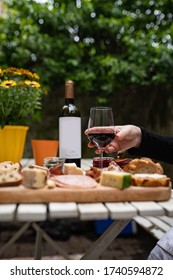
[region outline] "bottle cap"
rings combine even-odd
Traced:
[[[71,80],[68,80],[64,83],[67,85],[71,85],[75,83]]]
[[[65,89],[66,87],[65,92],[65,97],[68,98],[74,98],[74,82],[71,80],[67,80],[65,83]]]

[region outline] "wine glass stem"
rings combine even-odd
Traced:
[[[103,167],[103,149],[101,149],[100,158],[100,168],[102,171]]]

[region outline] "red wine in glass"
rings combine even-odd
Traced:
[[[99,106],[101,107],[93,107],[90,109],[90,113],[88,125],[89,134],[88,135],[88,139],[94,143],[97,147],[101,151],[100,156],[102,159],[105,147],[114,140],[115,136],[114,129],[114,124],[112,108],[108,107],[103,107]]]
[[[88,139],[94,143],[100,148],[104,148],[110,143],[114,140],[115,136],[115,134],[113,133],[89,133],[88,135]]]

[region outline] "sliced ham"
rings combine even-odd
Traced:
[[[56,184],[58,187],[67,188],[93,188],[97,186],[97,182],[92,178],[84,175],[53,175],[55,176],[51,176],[51,180],[53,180]]]

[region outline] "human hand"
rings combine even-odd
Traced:
[[[124,150],[134,147],[138,148],[141,142],[141,130],[139,127],[132,125],[125,125],[123,126],[115,126],[114,129],[115,133],[115,137],[113,141],[104,148],[104,152],[109,153],[118,152]],[[97,133],[97,128],[95,127],[88,129],[84,132],[86,135],[92,132],[93,133]],[[95,146],[95,144],[94,143],[90,141],[87,146],[91,148]],[[109,127],[104,127],[104,131],[107,132],[109,132]],[[100,154],[100,150],[98,149],[96,149],[95,153],[98,154]]]

